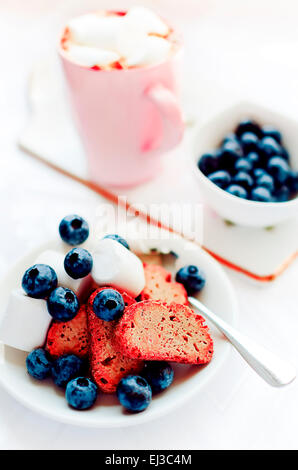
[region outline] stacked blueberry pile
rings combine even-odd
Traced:
[[[230,194],[245,199],[262,202],[285,202],[296,196],[298,192],[298,172],[291,169],[289,153],[284,146],[281,133],[276,129],[270,126],[261,126],[253,120],[245,120],[240,122],[235,131],[226,135],[218,149],[213,152],[207,153],[201,156],[198,162],[198,166],[202,173],[216,185]]]

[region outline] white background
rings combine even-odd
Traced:
[[[298,449],[298,381],[283,390],[271,389],[244,364],[234,351],[225,366],[200,394],[170,415],[139,427],[111,430],[82,429],[57,423],[34,414],[14,401],[4,390],[0,389],[0,449],[163,449]],[[0,206],[1,226],[0,275],[19,257],[37,243],[55,235],[58,220],[66,213],[73,212],[83,213],[93,220],[100,200],[96,195],[36,162],[17,148],[17,138],[25,124],[29,112],[26,94],[31,67],[36,61],[53,50],[57,32],[64,19],[70,14],[91,6],[125,7],[133,2],[111,1],[12,0],[8,2],[0,0],[0,42],[1,62],[0,85]],[[184,35],[186,48],[185,73],[198,86],[194,90],[194,106],[199,106],[201,115],[207,114],[215,96],[237,94],[243,98],[252,97],[261,102],[272,104],[293,116],[298,115],[298,58],[297,2],[288,0],[253,0],[249,2],[242,0],[153,0],[141,3],[152,5],[176,23]],[[242,330],[298,365],[298,265],[296,261],[273,285],[257,286],[227,270],[237,293],[240,314],[239,325]]]

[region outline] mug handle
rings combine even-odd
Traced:
[[[169,150],[176,146],[182,139],[184,130],[184,124],[180,107],[174,94],[167,88],[161,84],[156,84],[147,89],[146,95],[156,106],[159,112],[162,122],[163,127],[161,141],[156,145],[154,145],[154,150],[157,150],[161,153]],[[153,150],[152,146],[149,148],[143,150]]]

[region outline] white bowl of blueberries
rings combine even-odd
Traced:
[[[200,192],[204,202],[210,206],[224,219],[239,225],[259,227],[270,227],[298,216],[298,122],[291,119],[279,113],[252,103],[240,103],[219,114],[198,130],[195,140],[194,155],[195,173],[198,179]]]

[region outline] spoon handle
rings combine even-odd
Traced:
[[[281,359],[238,331],[212,312],[208,308],[195,298],[189,297],[188,299],[190,304],[196,309],[203,313],[206,319],[213,323],[225,336],[257,374],[272,386],[277,387],[285,386],[293,381],[296,376],[296,369],[290,364]]]

